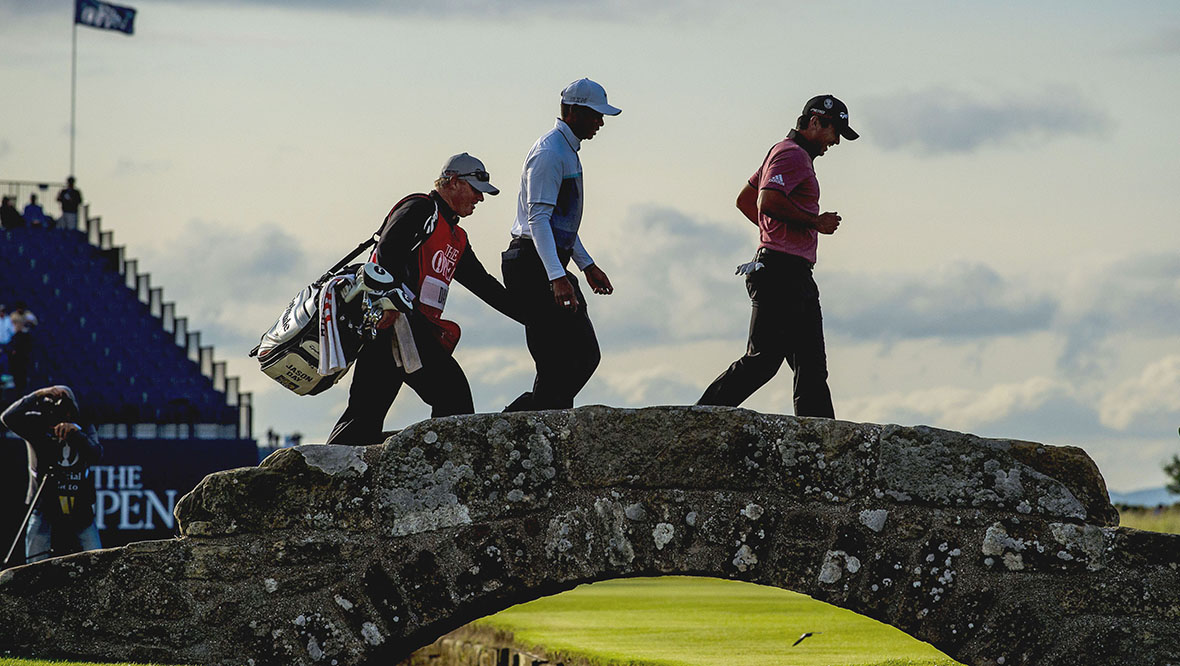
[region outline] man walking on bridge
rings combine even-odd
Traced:
[[[530,321],[526,328],[526,343],[537,367],[533,386],[504,409],[512,411],[571,408],[576,394],[584,387],[600,362],[600,349],[577,278],[565,268],[572,258],[594,293],[606,295],[614,291],[609,279],[584,248],[578,234],[583,212],[582,166],[578,154],[582,142],[591,140],[604,124],[604,115],[618,115],[622,111],[608,103],[605,90],[596,82],[583,78],[568,85],[561,93],[561,115],[553,128],[537,140],[526,157],[510,246],[502,255],[502,271],[505,287],[529,314]]]
[[[850,128],[847,105],[829,94],[809,99],[793,130],[769,151],[762,165],[743,187],[735,204],[745,217],[760,228],[760,243],[754,261],[737,268],[745,277],[752,304],[747,353],[713,381],[697,404],[737,406],[775,375],[785,359],[794,372],[794,406],[796,415],[835,418],[829,386],[818,289],[812,276],[819,234],[834,234],[842,219],[836,212],[819,212],[819,185],[812,162],[844,138],[854,141],[860,135]]]
[[[457,281],[493,308],[523,324],[523,317],[499,281],[486,271],[468,242],[466,232],[459,224],[461,218],[469,217],[485,195],[498,195],[483,162],[465,152],[449,157],[429,194],[412,194],[399,201],[387,215],[371,259],[414,292],[413,308],[407,317],[417,363],[409,363],[405,348],[400,348],[401,360],[394,356],[395,329],[391,312],[378,326],[383,332],[360,348],[356,361],[347,407],[325,443],[363,445],[380,443],[384,420],[402,385],[407,383],[432,410],[431,417],[474,413],[473,397],[466,376],[452,354],[461,334],[459,325],[442,317],[451,281]]]

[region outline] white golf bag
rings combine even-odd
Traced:
[[[249,355],[258,357],[263,372],[296,394],[315,395],[326,390],[343,378],[354,361],[362,343],[376,336],[378,324],[387,310],[411,311],[414,296],[378,264],[370,262],[341,268],[339,264],[315,282],[301,290],[290,302],[282,314]],[[340,263],[349,261],[368,245],[369,241]]]

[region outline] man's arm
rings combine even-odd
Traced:
[[[550,281],[565,279],[565,269],[559,260],[551,220],[558,198],[563,178],[562,164],[559,156],[550,150],[537,150],[529,154],[524,167],[524,193],[526,200],[529,235],[544,266]]]
[[[751,185],[747,182],[739,194],[735,203],[736,206],[742,214],[756,226],[758,225],[758,191]]]
[[[23,397],[8,407],[0,417],[0,421],[11,431],[27,441],[48,434],[44,413],[46,392],[49,389],[40,389]]]
[[[579,270],[585,271],[596,262],[585,249],[579,235],[575,235],[571,256]]]
[[[548,277],[551,281],[565,279],[566,272],[559,259],[556,248],[556,243],[552,229],[551,218],[555,205],[546,203],[533,202],[528,204],[528,221],[530,237],[546,271]]]
[[[757,212],[784,223],[791,223],[813,228],[824,234],[831,234],[835,232],[839,225],[841,218],[836,212],[825,212],[819,215],[814,215],[801,209],[784,194],[780,191],[775,189],[763,189],[758,192],[757,199]]]
[[[579,307],[572,285],[558,256],[551,221],[559,193],[563,175],[560,159],[549,151],[541,150],[530,155],[525,166],[525,186],[529,233],[550,281],[555,302],[558,306],[574,311]]]
[[[454,279],[490,306],[506,316],[522,324],[526,324],[523,309],[518,301],[510,297],[506,289],[495,277],[488,273],[469,245],[468,245],[455,266]]]
[[[578,267],[584,274],[594,293],[605,295],[613,294],[613,287],[606,275],[584,248],[579,236],[575,236],[572,257]]]

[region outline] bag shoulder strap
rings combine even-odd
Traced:
[[[338,271],[346,266],[365,250],[374,245],[379,241],[381,232],[389,216],[387,215],[380,228],[372,234],[372,236],[361,243],[352,251],[340,260],[312,284],[317,287],[322,285],[329,278]],[[396,203],[391,210],[390,214],[411,199],[420,198],[430,199],[429,195],[419,193],[415,193],[407,196]]]

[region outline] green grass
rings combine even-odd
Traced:
[[[514,607],[477,622],[514,633],[518,643],[585,658],[588,662],[606,665],[638,663],[655,666],[714,666],[718,664],[738,664],[745,666],[953,666],[957,663],[929,645],[914,639],[892,627],[789,591],[746,583],[707,578],[667,577],[604,581]],[[791,644],[807,631],[820,632],[793,648]]]
[[[1180,534],[1180,505],[1173,505],[1157,512],[1156,509],[1142,508],[1128,508],[1120,510],[1120,525],[1137,529],[1176,534]]]

